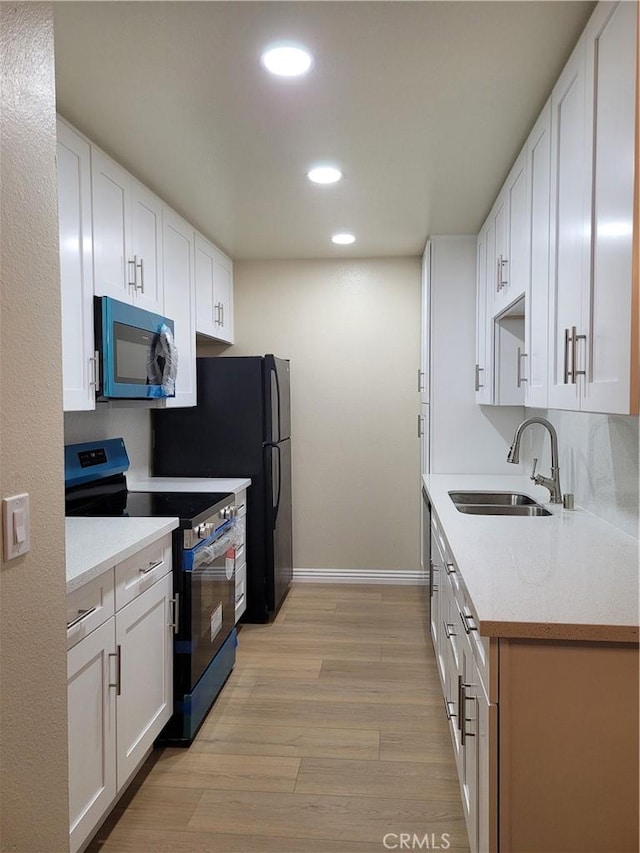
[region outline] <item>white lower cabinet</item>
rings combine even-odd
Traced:
[[[172,715],[172,635],[170,627],[170,613],[172,593],[172,575],[167,574],[116,614],[116,650],[119,667],[119,686],[117,698],[117,780],[119,791],[135,771],[158,734]]]
[[[77,851],[112,805],[116,795],[116,691],[111,685],[115,672],[113,656],[115,645],[115,621],[113,616],[68,652],[68,701],[70,850]]]
[[[150,546],[69,595],[67,611],[73,616],[68,627],[68,642],[73,644],[68,652],[68,700],[70,851],[74,853],[84,845],[109,811],[147,755],[154,741],[172,714],[173,676],[173,652],[171,542],[170,536]],[[127,597],[118,599],[118,583]]]
[[[438,577],[437,605],[431,609],[432,633],[443,691],[444,707],[448,723],[459,780],[461,799],[471,853],[485,853],[496,850],[497,824],[495,806],[496,789],[497,711],[497,695],[491,694],[489,641],[479,636],[461,577],[436,518],[432,518],[432,561]]]

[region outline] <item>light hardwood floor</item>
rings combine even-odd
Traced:
[[[445,849],[458,853],[468,849],[454,761],[445,719],[435,660],[428,634],[424,587],[388,586],[294,584],[273,625],[244,625],[240,631],[236,667],[190,749],[156,750],[95,839],[88,851],[175,853],[380,853],[388,849]],[[400,833],[411,839],[400,848]]]

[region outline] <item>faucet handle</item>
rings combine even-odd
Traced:
[[[530,477],[531,480],[535,480],[536,474],[536,470],[538,461],[538,457],[534,457],[533,460],[533,465]]]

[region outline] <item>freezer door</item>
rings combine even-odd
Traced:
[[[288,439],[265,449],[271,473],[271,495],[267,533],[271,532],[273,539],[273,569],[270,573],[273,586],[268,584],[270,610],[277,610],[285,595],[293,576],[292,539],[292,503],[291,480],[291,441]]]
[[[265,405],[265,443],[274,444],[291,437],[290,392],[290,364],[288,360],[277,358],[272,355],[265,355],[264,370],[265,387],[264,391]]]

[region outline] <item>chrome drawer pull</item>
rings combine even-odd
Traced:
[[[98,609],[98,605],[97,605],[89,609],[79,609],[77,618],[67,623],[67,629],[71,628],[85,619],[92,614]]]
[[[466,634],[468,634],[472,631],[477,631],[478,629],[474,622],[474,616],[470,613],[464,613],[463,611],[459,611],[460,615],[462,619],[464,629]]]
[[[116,695],[119,696],[121,695],[121,646],[117,645],[116,649],[116,653],[109,653],[108,658],[115,657],[116,659],[116,683],[109,682],[108,687],[116,687]]]
[[[173,606],[173,621],[169,623],[169,627],[173,628],[174,633],[176,636],[179,632],[179,593],[176,593],[174,597],[169,600]]]
[[[145,575],[162,565],[165,560],[161,559],[159,561],[149,564],[147,568],[143,569],[139,569],[139,574]]]

